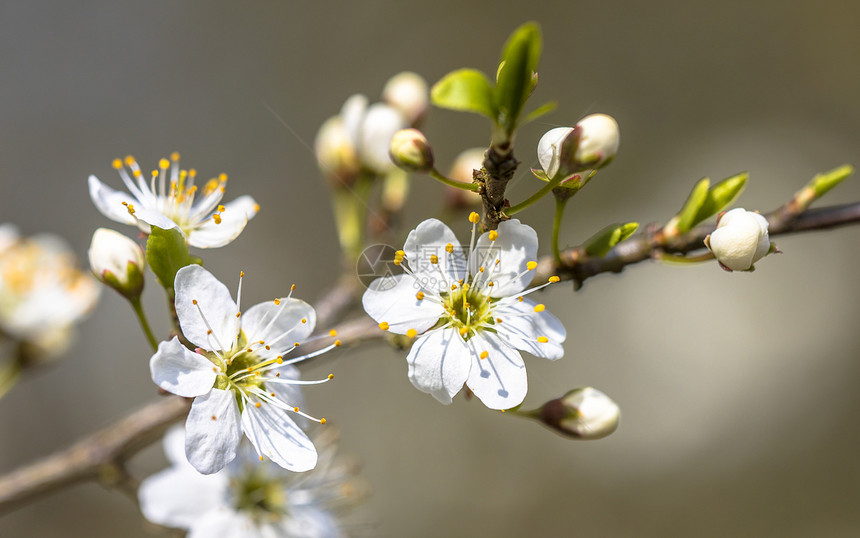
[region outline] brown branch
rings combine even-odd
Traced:
[[[659,257],[662,253],[683,254],[704,248],[704,238],[715,230],[715,224],[699,225],[689,232],[675,237],[666,236],[659,225],[650,225],[642,232],[617,245],[603,257],[588,257],[582,247],[576,247],[562,251],[561,256],[563,266],[557,268],[551,256],[540,259],[533,285],[544,283],[551,275],[557,275],[563,280],[572,280],[577,290],[587,278],[608,272],[620,273],[626,266]],[[834,228],[860,222],[860,202],[849,204],[811,209],[797,213],[795,201],[791,201],[764,216],[769,220],[769,235],[774,236]]]

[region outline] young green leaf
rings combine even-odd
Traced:
[[[534,78],[541,51],[541,34],[537,23],[530,22],[523,25],[513,32],[503,49],[501,60],[504,64],[499,68],[495,95],[498,106],[498,118],[497,123],[503,127],[508,137],[514,131],[521,111],[535,84]]]
[[[146,258],[150,267],[160,283],[166,290],[172,290],[176,273],[180,268],[192,264],[201,264],[201,259],[190,256],[185,236],[176,227],[165,230],[152,225],[146,248]]]
[[[706,198],[700,207],[690,225],[690,228],[718,213],[723,210],[734,202],[744,189],[748,177],[748,173],[741,173],[728,178],[716,184],[708,190]]]
[[[830,171],[816,175],[809,185],[814,190],[815,198],[819,198],[836,186],[853,173],[854,167],[850,165],[844,165]]]
[[[635,222],[631,222],[623,224],[615,224],[608,226],[597,233],[584,243],[585,251],[588,255],[598,257],[603,256],[616,245],[631,236],[638,228],[639,224]]]
[[[689,196],[680,212],[670,222],[667,228],[672,227],[679,233],[685,233],[693,227],[695,219],[707,197],[710,183],[709,178],[702,178],[695,186]]]
[[[497,111],[494,99],[494,89],[485,75],[479,71],[472,69],[461,69],[449,73],[433,86],[431,90],[431,100],[437,106],[455,110],[479,113],[496,121]]]
[[[557,107],[557,101],[552,101],[540,106],[526,115],[521,124],[524,124],[535,120],[550,112],[554,111]]]

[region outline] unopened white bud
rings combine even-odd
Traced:
[[[389,156],[389,150],[391,139],[395,133],[406,126],[402,113],[391,107],[382,103],[373,103],[367,110],[360,128],[358,150],[361,161],[366,167],[378,173],[385,173],[393,168],[393,164]]]
[[[318,165],[324,176],[334,186],[351,184],[360,167],[354,145],[341,116],[334,116],[323,123],[316,135],[314,147]]]
[[[724,268],[734,271],[748,271],[753,269],[753,264],[769,253],[771,246],[768,234],[768,221],[760,214],[748,211],[742,208],[737,208],[723,214],[718,223],[716,230],[705,239],[705,244]]]
[[[386,84],[383,90],[382,98],[388,104],[396,108],[403,114],[410,125],[416,125],[426,112],[429,104],[429,93],[426,81],[418,74],[411,72],[402,72],[392,77]]]
[[[608,436],[616,430],[620,419],[620,410],[617,404],[604,393],[591,387],[585,387],[570,391],[562,397],[548,402],[538,410],[538,417],[543,423],[561,433],[568,436],[586,440],[597,439]]]
[[[419,172],[427,172],[433,168],[434,160],[432,148],[423,133],[416,129],[412,128],[401,130],[395,133],[391,139],[390,146],[390,158],[397,166],[408,171]]]
[[[125,296],[130,298],[139,296],[143,287],[144,252],[137,243],[119,232],[104,228],[98,228],[94,234],[88,253],[91,268],[96,277],[105,284],[112,287]]]
[[[560,127],[552,129],[543,135],[538,144],[538,159],[544,171],[549,178],[555,178],[557,174],[563,174],[566,178],[588,169],[596,169],[606,165],[616,155],[619,144],[619,131],[617,123],[612,117],[604,114],[593,114],[582,119],[573,127]]]

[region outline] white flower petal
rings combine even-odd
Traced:
[[[188,232],[188,244],[198,248],[214,248],[223,246],[231,242],[242,232],[248,221],[256,215],[259,206],[251,196],[245,195],[232,201],[224,206],[224,211],[220,213],[220,224],[216,222],[211,216],[206,216],[203,222]]]
[[[494,316],[503,321],[494,325],[500,337],[507,341],[512,347],[525,351],[535,356],[555,360],[562,357],[564,352],[561,343],[566,339],[566,330],[559,320],[546,310],[539,312],[534,311],[535,303],[525,298],[522,302],[515,300],[494,309]],[[541,336],[546,337],[548,341],[543,343],[536,340]]]
[[[360,128],[359,149],[359,154],[363,163],[370,168],[380,173],[384,173],[394,167],[389,154],[390,143],[393,136],[396,132],[408,126],[406,119],[397,109],[383,103],[374,103],[367,109]]]
[[[534,229],[516,219],[500,222],[497,230],[498,236],[494,242],[489,240],[489,232],[481,235],[469,260],[471,274],[478,274],[479,268],[483,266],[488,276],[486,278],[495,282],[491,292],[491,297],[503,297],[517,294],[525,290],[532,280],[533,271],[526,271],[528,262],[537,260],[538,237]]]
[[[416,228],[409,233],[403,249],[405,253],[409,268],[413,271],[426,288],[438,291],[448,291],[451,284],[465,278],[466,258],[458,240],[448,226],[436,219],[428,219],[419,224]],[[435,255],[438,259],[438,264],[432,264],[430,258]],[[453,252],[449,253],[445,250],[448,244],[452,245]]]
[[[560,164],[559,153],[561,145],[564,140],[573,129],[572,127],[558,127],[552,129],[544,134],[539,141],[537,151],[539,161],[542,168],[549,177],[553,179],[559,168]]]
[[[364,118],[369,102],[366,96],[359,94],[354,94],[346,100],[340,111],[340,116],[342,117],[343,125],[353,146],[357,148],[359,144],[360,132],[361,124]]]
[[[281,532],[277,534],[273,533],[272,536],[295,538],[341,538],[345,537],[338,524],[337,520],[329,513],[311,506],[296,506],[291,509],[289,517],[276,524]]]
[[[90,175],[88,179],[88,183],[90,196],[94,204],[101,213],[110,219],[125,224],[136,225],[137,221],[135,217],[130,214],[127,207],[124,203],[142,207],[142,204],[130,195],[113,189],[100,182],[96,176]]]
[[[186,467],[173,467],[146,478],[141,484],[138,490],[138,495],[141,511],[148,521],[166,526],[189,529],[198,521],[208,517],[208,513],[216,507],[226,504],[229,485],[228,478],[225,474],[205,475],[198,473],[186,463]]]
[[[186,442],[185,446],[187,459],[200,473],[211,474],[218,471],[235,458],[241,435],[239,411],[235,394],[228,390],[212,389],[209,393],[195,398],[186,422]]]
[[[207,514],[207,518],[201,518],[196,521],[188,534],[187,538],[262,538],[259,528],[248,515],[228,508]]]
[[[250,343],[262,341],[271,346],[268,350],[263,347],[253,346],[256,354],[260,357],[266,359],[273,358],[293,348],[296,342],[302,342],[308,338],[314,330],[316,319],[315,311],[309,304],[301,300],[282,298],[278,306],[272,301],[254,305],[242,314],[241,322],[242,328]]]
[[[304,432],[294,423],[285,410],[279,409],[269,404],[262,404],[258,409],[254,404],[249,402],[242,414],[242,428],[260,456],[267,457],[282,467],[288,470],[298,472],[310,470],[317,464],[317,453],[313,444]]]
[[[137,226],[145,233],[151,233],[151,227],[155,226],[164,230],[177,229],[185,235],[180,226],[174,221],[166,216],[158,210],[144,208],[136,209],[134,216],[137,218]]]
[[[468,341],[472,363],[466,386],[490,409],[508,409],[521,404],[528,390],[526,369],[519,352],[507,346],[492,334],[478,333]],[[479,358],[485,350],[488,355],[483,359]]]
[[[362,303],[366,312],[378,323],[385,322],[389,323],[389,330],[396,334],[406,334],[409,329],[415,329],[418,333],[422,333],[433,326],[444,313],[444,308],[429,295],[420,300],[416,296],[422,289],[421,285],[409,274],[384,277],[372,282],[362,297]]]
[[[168,341],[164,341],[160,343],[156,352],[150,360],[150,368],[152,379],[160,388],[183,397],[196,397],[207,393],[214,385],[217,375],[217,368],[206,358],[190,351],[179,342],[178,336]]]
[[[433,331],[418,338],[414,343],[407,357],[408,369],[408,377],[415,387],[424,392],[432,395],[443,404],[450,404],[454,395],[459,392],[468,377],[471,364],[471,351],[463,342],[455,329],[450,328]]]
[[[186,338],[197,346],[207,350],[230,350],[237,339],[240,323],[237,317],[238,309],[227,288],[202,266],[190,265],[180,269],[177,273],[174,285],[176,295],[175,306],[181,329]],[[207,334],[211,327],[212,334]]]
[[[183,466],[189,469],[193,469],[188,462],[185,453],[185,428],[181,425],[174,425],[167,430],[162,440],[163,449],[168,460],[172,464],[178,466]]]

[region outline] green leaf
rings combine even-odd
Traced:
[[[639,225],[636,221],[623,224],[615,224],[608,226],[593,236],[584,243],[586,253],[590,256],[598,257],[603,256],[607,253],[615,246],[629,237],[638,229]]]
[[[548,182],[552,179],[541,169],[539,169],[531,168],[530,170],[534,176],[543,181]]]
[[[728,178],[718,183],[709,189],[704,201],[700,207],[690,225],[690,228],[718,213],[733,203],[742,192],[748,179],[748,173],[741,173]]]
[[[193,264],[201,264],[201,260],[190,255],[184,234],[176,228],[165,230],[152,225],[146,248],[146,258],[150,267],[160,283],[166,290],[172,290],[176,273],[180,268]]]
[[[524,124],[535,120],[550,112],[554,111],[557,107],[557,101],[552,101],[542,105],[526,115],[524,119],[521,124]]]
[[[506,133],[509,137],[516,127],[519,116],[524,105],[534,87],[535,82],[534,78],[541,51],[541,34],[537,23],[529,22],[516,29],[509,38],[503,49],[501,60],[505,65],[500,65],[497,77],[497,83],[495,96],[498,107],[498,124],[504,127]]]
[[[706,200],[710,183],[709,178],[702,178],[695,186],[681,210],[675,218],[675,227],[679,233],[685,233],[692,228],[696,217]]]
[[[836,186],[853,173],[854,167],[846,164],[840,167],[824,173],[816,175],[810,183],[809,186],[814,190],[815,198],[819,198]]]
[[[494,100],[494,89],[485,75],[479,71],[472,69],[460,69],[446,75],[431,88],[431,100],[437,106],[455,110],[473,112],[487,116],[495,121],[497,117],[497,112]]]

